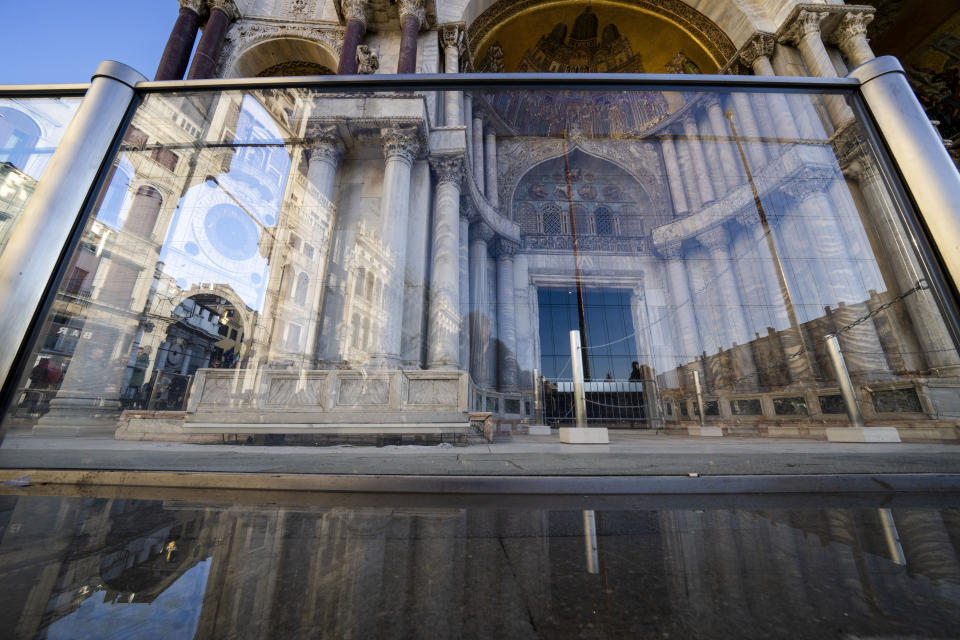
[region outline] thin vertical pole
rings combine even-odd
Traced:
[[[586,509],[583,513],[585,549],[587,573],[596,574],[599,572],[599,564],[596,528],[595,511]]]
[[[863,428],[865,424],[859,408],[854,390],[840,347],[836,334],[832,334],[826,337],[826,349],[838,383],[839,388],[845,404],[851,427]]]
[[[568,202],[568,206],[572,243],[578,312],[578,320],[580,336],[583,371],[584,379],[590,380],[591,376],[588,355],[588,347],[585,317],[585,308],[582,284],[582,276],[580,268],[578,238],[572,196],[572,182],[567,149],[566,132],[564,129],[563,136],[563,149]]]
[[[542,382],[538,369],[534,368],[532,373],[533,381],[534,403],[534,419],[536,424],[540,425],[544,424],[542,390]]]
[[[587,428],[585,397],[584,380],[581,359],[580,333],[573,329],[570,333],[571,355],[571,365],[573,380],[573,387],[576,423],[577,428]]]
[[[693,373],[694,386],[698,405],[698,413],[700,425],[704,427],[704,405],[701,382],[700,380],[699,371],[694,370]]]

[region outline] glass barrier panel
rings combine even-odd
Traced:
[[[25,207],[82,99],[78,97],[8,98],[0,97],[0,253],[4,250],[14,227]]]
[[[430,93],[285,89],[146,95],[126,134],[97,208],[83,232],[5,420],[18,447],[58,447],[63,434],[149,442],[283,444],[467,444],[508,434],[526,438],[532,427],[575,425],[574,357],[583,372],[587,426],[611,428],[611,450],[638,451],[633,435],[705,433],[826,439],[830,429],[849,427],[854,407],[870,427],[895,427],[903,440],[951,438],[960,409],[960,358],[901,218],[904,211],[866,123],[856,119],[849,94],[744,90],[480,90],[458,93],[442,127],[445,101]],[[827,346],[835,335],[843,358],[832,358]],[[595,473],[626,473],[629,467],[599,466]],[[578,334],[582,350],[571,352],[571,332]]]

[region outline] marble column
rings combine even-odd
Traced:
[[[317,248],[316,263],[318,267],[310,284],[307,313],[306,342],[303,354],[315,360],[320,329],[319,323],[325,289],[326,269],[334,224],[335,210],[333,203],[336,179],[343,153],[343,147],[335,126],[326,125],[309,132],[305,145],[309,152],[307,182],[317,190],[307,189],[302,209],[314,212],[318,223],[311,228],[306,225],[302,231],[310,234],[303,239],[308,240]]]
[[[401,31],[400,47],[397,74],[416,74],[418,36],[425,17],[423,0],[398,0]]]
[[[168,80],[182,80],[187,68],[190,56],[202,21],[206,14],[206,8],[204,0],[180,0],[180,9],[178,17],[172,30],[163,53],[154,79],[159,81]]]
[[[829,39],[831,43],[837,45],[848,61],[851,69],[855,68],[873,59],[875,55],[866,36],[867,27],[874,18],[873,13],[862,11],[852,11],[844,14],[839,25],[835,28]]]
[[[642,285],[637,285],[631,291],[630,302],[637,361],[642,365],[656,366],[656,357],[649,325],[650,324],[644,296],[644,289]]]
[[[739,286],[734,275],[734,266],[730,254],[731,238],[729,232],[723,227],[717,226],[697,234],[697,239],[709,252],[713,268],[713,281],[719,295],[720,315],[724,321],[722,325],[727,342],[724,347],[733,351],[737,369],[733,378],[742,378],[756,374],[756,368],[749,344],[753,335],[747,323]],[[747,379],[741,386],[748,386],[756,380]]]
[[[430,282],[427,357],[428,369],[459,369],[460,339],[460,209],[460,188],[463,160],[460,155],[431,158],[430,163],[437,177],[436,200],[433,228],[431,278]]]
[[[472,164],[474,156],[473,119],[473,103],[472,94],[461,92],[461,100],[463,104],[463,112],[466,136],[467,150]]]
[[[349,75],[357,73],[357,48],[361,43],[362,38],[366,32],[368,0],[342,0],[341,4],[345,23],[344,38],[337,70],[338,75]]]
[[[493,382],[491,371],[488,365],[488,354],[491,348],[491,339],[492,319],[489,312],[487,292],[488,290],[487,265],[489,261],[488,244],[495,236],[493,230],[484,222],[477,222],[472,225],[469,252],[470,290],[471,301],[470,306],[470,343],[471,347],[470,370],[474,383],[481,387],[490,388]]]
[[[737,158],[733,143],[729,141],[732,137],[729,122],[725,117],[718,97],[713,96],[708,100],[707,113],[713,134],[717,140],[716,144],[720,158],[721,171],[727,190],[745,182],[745,177],[741,162]]]
[[[673,202],[675,216],[679,217],[689,212],[689,208],[683,184],[676,148],[673,137],[669,135],[662,135],[660,140],[668,185]]]
[[[733,104],[733,109],[728,110],[728,114],[732,113],[738,124],[738,135],[743,142],[743,146],[751,166],[751,170],[755,173],[766,164],[767,160],[766,150],[760,141],[761,135],[753,110],[754,106],[750,95],[743,92],[735,92],[730,95],[730,100]]]
[[[715,196],[701,142],[701,136],[696,120],[691,114],[683,119],[684,132],[687,138],[687,145],[690,151],[692,163],[695,173],[695,182],[701,204],[705,205],[714,201]]]
[[[807,68],[813,76],[829,78],[838,76],[823,42],[820,31],[821,23],[829,14],[825,12],[802,10],[781,37],[781,42],[797,46]],[[843,95],[824,95],[823,99],[832,122],[837,129],[853,119],[853,114]]]
[[[497,272],[497,320],[499,388],[504,391],[515,389],[518,383],[515,294],[514,289],[514,257],[518,248],[515,243],[503,238],[497,238],[495,245]]]
[[[473,154],[472,158],[473,162],[473,173],[478,188],[481,193],[485,192],[484,151],[483,119],[475,109],[473,111]]]
[[[922,276],[922,271],[908,237],[899,223],[897,207],[892,200],[883,176],[874,162],[863,156],[849,167],[848,171],[857,182],[867,207],[866,215],[873,222],[870,226],[877,234],[878,243],[890,257],[890,274],[884,274],[887,290],[894,292],[906,291],[914,287]],[[916,293],[900,304],[908,315],[917,340],[921,346],[926,364],[939,375],[954,375],[960,365],[960,360],[935,302],[928,289]]]
[[[487,129],[485,136],[485,152],[484,156],[485,178],[485,195],[490,204],[495,208],[499,206],[497,176],[497,147],[496,134],[491,127]]]
[[[535,367],[533,342],[534,338],[531,324],[530,291],[529,263],[526,255],[519,253],[513,258],[514,274],[513,279],[516,314],[516,332],[517,352],[518,384],[522,387],[529,387],[531,383],[531,377],[532,371]]]
[[[468,370],[470,358],[470,342],[469,319],[470,298],[469,241],[469,210],[465,202],[461,200],[459,223],[459,291],[460,313],[460,331],[459,364],[461,369]]]
[[[774,37],[768,34],[756,34],[741,53],[741,60],[753,70],[754,75],[763,76],[776,76],[770,58],[773,54],[776,43]],[[773,123],[777,136],[782,141],[792,141],[800,137],[800,133],[786,98],[784,94],[774,91],[764,95],[765,100],[771,112]]]
[[[677,354],[675,360],[679,366],[697,360],[700,354],[699,337],[683,252],[682,244],[678,241],[661,247],[661,252],[666,260],[666,271],[678,340],[682,354]]]
[[[444,73],[455,74],[459,73],[459,51],[463,35],[463,24],[448,24],[442,26],[440,31],[444,55]],[[445,126],[458,126],[462,125],[461,116],[461,109],[462,91],[445,91]]]
[[[381,130],[386,158],[380,207],[381,239],[387,258],[391,264],[389,281],[384,288],[383,303],[383,315],[385,323],[372,343],[371,358],[375,366],[394,368],[399,366],[401,349],[404,287],[411,173],[412,164],[419,151],[420,145],[415,127],[395,126]]]
[[[680,168],[680,176],[687,202],[691,212],[696,212],[702,207],[703,203],[698,185],[697,169],[694,164],[693,153],[690,140],[683,138],[679,138],[675,140],[675,144],[677,151],[677,157]]]
[[[186,79],[203,79],[212,77],[216,69],[217,60],[220,54],[226,32],[231,22],[240,16],[233,0],[209,0],[210,15],[204,28]]]

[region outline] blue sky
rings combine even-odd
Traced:
[[[107,59],[119,60],[152,79],[167,39],[179,12],[178,0],[0,0],[0,24],[4,25],[4,62],[0,67],[0,84],[87,82],[100,61]]]

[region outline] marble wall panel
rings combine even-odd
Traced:
[[[408,384],[407,403],[411,405],[457,405],[459,381],[455,379],[446,380],[430,379],[411,379]]]
[[[389,404],[390,388],[390,378],[380,376],[374,377],[365,376],[360,378],[341,378],[337,402],[338,406],[373,405],[385,405]]]

